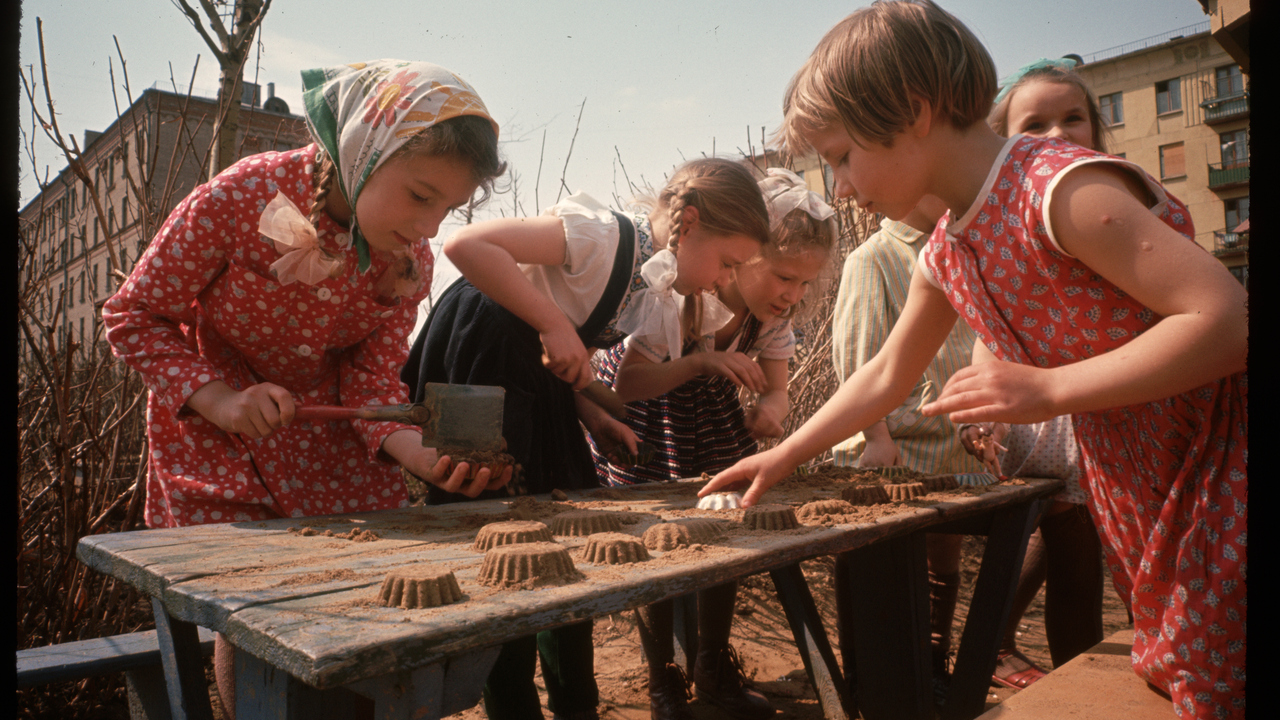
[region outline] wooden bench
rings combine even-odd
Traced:
[[[1041,679],[980,716],[978,720],[1057,720],[1061,718],[1124,718],[1128,720],[1169,720],[1176,717],[1171,700],[1153,689],[1132,670],[1130,658],[1133,636],[1133,629],[1125,629],[1115,634]]]
[[[164,680],[161,651],[156,630],[52,645],[17,651],[17,688],[23,688],[58,682],[68,682],[115,672],[125,672],[128,685],[131,717],[152,720],[167,720],[170,716],[168,696]],[[214,632],[199,627],[199,645],[202,656],[212,656],[214,649]]]

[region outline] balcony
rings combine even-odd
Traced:
[[[1223,257],[1246,253],[1249,245],[1249,232],[1214,231],[1214,240],[1213,254],[1218,257]]]
[[[1247,91],[1239,94],[1223,97],[1213,98],[1200,103],[1204,113],[1204,122],[1208,125],[1215,125],[1239,119],[1248,118],[1250,109],[1249,94]]]
[[[1209,179],[1208,184],[1211,189],[1217,191],[1249,184],[1250,176],[1250,168],[1249,161],[1247,158],[1243,160],[1225,163],[1209,164],[1208,169]]]

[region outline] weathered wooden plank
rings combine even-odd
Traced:
[[[18,688],[29,687],[65,680],[79,679],[127,670],[146,665],[160,666],[161,659],[156,630],[146,631],[20,650],[16,654]],[[212,655],[213,633],[202,628],[198,633],[202,655]]]
[[[212,707],[206,684],[197,628],[193,625],[170,617],[160,602],[153,598],[152,605],[157,627],[157,637],[169,695],[172,720],[212,720]]]
[[[698,646],[698,628],[699,602],[696,592],[673,599],[673,626],[675,661],[685,672],[688,677],[692,677],[694,671]]]
[[[1037,524],[1046,499],[1033,500],[995,511],[958,652],[947,699],[941,713],[942,720],[968,720],[982,714],[985,705],[986,689],[993,672],[1008,617],[1011,610],[1027,541]]]
[[[691,574],[689,564],[647,563],[605,573],[581,563],[586,580],[573,585],[537,591],[494,593],[474,583],[479,554],[455,571],[469,599],[460,605],[428,611],[406,611],[365,605],[381,582],[375,569],[403,561],[401,550],[382,552],[402,540],[411,553],[414,539],[449,536],[448,526],[462,516],[485,512],[505,518],[507,502],[493,501],[336,517],[332,528],[394,526],[417,522],[413,532],[400,530],[395,538],[328,551],[330,558],[313,545],[296,544],[315,555],[314,562],[277,570],[266,567],[242,572],[236,587],[222,587],[216,573],[166,582],[159,593],[174,616],[227,632],[237,645],[317,687],[330,687],[407,668],[421,667],[452,654],[540,630],[684,594],[819,555],[835,554],[911,533],[938,523],[986,514],[1010,502],[1053,493],[1060,481],[1022,486],[999,486],[986,493],[912,509],[873,524],[807,528],[768,535],[729,534],[720,544],[731,551],[702,559]],[[639,491],[610,506],[627,509],[654,521],[667,509],[689,509],[693,497],[656,498]],[[246,528],[259,534],[248,545],[271,546],[273,557],[299,557],[297,549],[277,550],[277,543],[304,539],[283,535],[281,529],[302,521],[279,520]],[[220,540],[203,540],[201,558],[183,551],[194,565],[229,547],[232,555],[246,547],[235,527],[219,526]],[[312,580],[299,585],[269,587],[273,578],[303,575],[324,568],[355,569],[347,580]],[[104,537],[93,545],[127,564],[145,554],[150,562],[161,562],[146,549],[119,551]],[[175,577],[188,568],[173,561],[171,552],[165,571]],[[441,525],[424,533],[416,530],[428,524]],[[559,539],[574,548],[581,540]]]
[[[848,702],[842,677],[816,607],[800,568],[798,564],[772,571],[771,576],[807,672],[816,689],[825,717],[831,720],[846,720],[857,715]]]

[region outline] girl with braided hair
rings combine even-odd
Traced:
[[[575,391],[595,380],[588,349],[609,347],[630,333],[679,352],[684,339],[701,336],[701,295],[727,283],[732,270],[757,254],[769,237],[769,215],[753,175],[740,163],[715,158],[690,161],[676,170],[646,213],[615,213],[585,193],[573,194],[537,217],[499,219],[467,225],[446,242],[443,251],[464,275],[439,298],[416,340],[402,378],[419,393],[427,381],[496,385],[506,388],[503,433],[509,452],[522,468],[518,491],[537,493],[597,486],[596,470],[579,419],[597,441],[623,445],[634,455],[637,443],[631,430]],[[590,621],[546,632],[505,645],[485,687],[485,707],[491,719],[541,717],[533,679],[535,648],[541,657],[551,711],[561,717],[595,717],[598,694],[594,678]],[[428,503],[446,503],[467,498],[430,486]]]
[[[729,281],[705,299],[703,335],[682,347],[655,349],[653,341],[633,336],[613,346],[600,361],[601,379],[629,403],[626,424],[656,451],[652,460],[631,466],[609,458],[606,450],[593,443],[593,455],[601,482],[613,486],[672,481],[720,471],[757,451],[757,438],[781,437],[788,408],[789,361],[797,345],[791,324],[809,289],[828,268],[838,234],[834,210],[789,169],[771,168],[759,183],[770,210],[771,239],[754,258],[735,270]],[[690,669],[697,696],[738,720],[761,720],[775,715],[775,709],[746,679],[738,657],[729,642],[738,583],[732,582],[698,592],[698,652]],[[637,610],[641,641],[648,664],[651,717],[656,720],[689,718],[686,677],[674,660],[672,601],[664,601]],[[751,391],[758,398],[745,409],[739,398],[741,388]]]

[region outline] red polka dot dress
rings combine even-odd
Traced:
[[[1179,717],[1244,717],[1247,545],[1247,374],[1240,373],[1161,401],[1073,415],[1091,498],[1091,508],[1104,543],[1117,591],[1129,605],[1136,623],[1132,662],[1139,676],[1171,693]],[[1136,165],[1057,140],[1017,136],[1009,141],[973,207],[958,221],[941,220],[922,256],[927,274],[998,358],[1050,369],[1117,349],[1162,319],[1059,248],[1046,223],[1056,183],[1069,169],[1090,162],[1111,162],[1139,174],[1156,200],[1152,212],[1189,239],[1194,235],[1188,210]]]
[[[150,454],[145,514],[148,527],[166,527],[395,508],[409,503],[399,470],[379,449],[389,433],[413,426],[371,421],[294,422],[259,440],[228,434],[184,406],[192,393],[218,378],[237,390],[265,381],[287,388],[298,405],[383,405],[407,402],[407,389],[399,380],[419,302],[428,294],[429,282],[410,297],[384,298],[377,286],[390,261],[375,254],[367,273],[357,272],[358,258],[344,228],[322,213],[316,229],[322,247],[345,260],[344,272],[313,284],[279,282],[269,268],[281,256],[272,240],[257,233],[259,216],[280,191],[305,213],[310,204],[315,144],[296,151],[263,153],[240,161],[188,196],[171,214],[122,287],[103,307],[107,336],[116,355],[141,374],[150,390],[146,420]],[[427,242],[414,247],[419,270],[430,279],[433,258]]]

